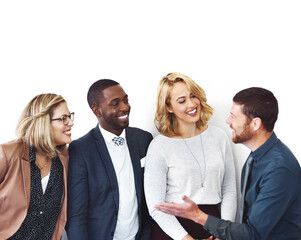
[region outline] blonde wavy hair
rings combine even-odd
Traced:
[[[177,72],[173,72],[168,74],[161,79],[159,83],[157,95],[157,108],[155,116],[155,125],[160,133],[164,135],[169,137],[179,135],[178,128],[178,123],[176,118],[173,113],[169,113],[166,107],[170,105],[170,94],[173,88],[176,83],[181,82],[185,83],[189,91],[196,97],[200,100],[201,109],[200,114],[200,119],[196,124],[198,129],[207,124],[213,113],[213,108],[207,104],[207,100],[205,92],[202,88],[186,75]]]
[[[53,140],[53,135],[51,125],[51,119],[53,115],[53,109],[61,103],[66,102],[62,96],[55,94],[49,93],[36,95],[27,105],[23,111],[18,122],[16,130],[17,137],[27,144],[33,146],[38,150],[45,152],[51,159],[57,155],[61,149],[67,145],[55,146]]]

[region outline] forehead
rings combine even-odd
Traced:
[[[116,86],[112,86],[107,88],[103,90],[103,99],[106,101],[110,101],[117,98],[123,98],[127,95],[123,89],[120,85],[114,85]]]
[[[56,116],[69,115],[69,110],[66,102],[61,102],[63,103],[59,103],[57,106],[52,109],[52,113],[54,117]]]
[[[183,82],[180,82],[176,83],[173,87],[173,88],[170,93],[170,97],[173,98],[177,98],[181,96],[186,96],[184,95],[190,94],[190,92],[185,83]]]
[[[240,117],[244,116],[246,117],[243,113],[242,108],[243,106],[234,102],[233,103],[233,104],[231,108],[231,111],[230,111],[232,115],[237,116],[235,117]]]

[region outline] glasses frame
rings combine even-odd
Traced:
[[[66,115],[59,118],[51,119],[51,121],[55,121],[57,120],[61,121],[64,125],[68,125],[71,119],[71,121],[74,121],[74,115],[75,113],[73,112],[71,113],[69,114],[71,115]]]

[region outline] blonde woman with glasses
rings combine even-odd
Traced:
[[[67,185],[68,151],[67,146],[71,141],[71,129],[74,125],[73,121],[74,113],[70,113],[66,101],[60,95],[52,94],[40,94],[33,98],[24,109],[21,115],[16,131],[18,139],[0,145],[0,239],[44,240],[48,239],[55,240],[61,239],[66,222],[67,197],[66,199]]]
[[[149,147],[146,158],[145,175],[145,189],[146,199],[150,214],[155,221],[151,239],[167,240],[172,239],[180,240],[203,239],[210,237],[209,233],[193,221],[166,214],[155,209],[155,205],[164,202],[181,203],[183,194],[188,196],[198,204],[199,208],[212,215],[233,221],[236,214],[236,188],[234,163],[228,138],[224,131],[214,126],[207,124],[213,113],[213,108],[208,105],[204,90],[191,79],[183,74],[174,72],[168,74],[161,79],[158,90],[155,123],[160,134],[154,138]]]

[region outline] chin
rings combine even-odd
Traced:
[[[129,122],[125,123],[121,125],[120,126],[121,129],[127,128],[129,126]]]

